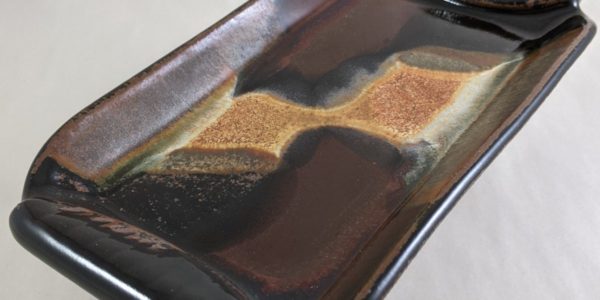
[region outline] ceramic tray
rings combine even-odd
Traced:
[[[248,3],[74,116],[47,142],[31,166],[22,201],[10,216],[13,234],[24,247],[93,294],[102,298],[224,299],[229,298],[382,298],[400,275],[429,234],[475,178],[525,122],[592,37],[595,27],[580,11],[577,1],[425,0],[255,0]]]

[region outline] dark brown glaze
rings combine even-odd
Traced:
[[[391,145],[349,129],[329,128],[307,133],[291,146],[285,167],[263,179],[252,174],[230,175],[145,175],[135,178],[107,196],[107,205],[117,211],[121,218],[144,227],[153,226],[157,232],[190,252],[206,257],[206,261],[239,280],[238,284],[250,293],[274,296],[322,296],[337,276],[349,263],[356,252],[367,242],[384,220],[394,212],[408,191],[404,175],[412,170],[417,162],[417,152],[428,145],[417,145],[407,148],[402,155]]]
[[[254,0],[106,96],[64,125],[35,160],[24,196],[58,202],[59,215],[87,224],[96,235],[108,234],[120,244],[132,243],[143,255],[181,258],[181,265],[196,266],[209,281],[221,287],[222,294],[242,298],[361,298],[367,296],[426,216],[507,125],[532,101],[573,48],[590,33],[591,25],[568,1],[460,1],[474,5],[467,7],[443,1],[422,0],[280,1]],[[155,287],[142,271],[119,263],[115,268],[161,295],[175,295],[185,288]],[[481,8],[534,9],[528,14],[501,13]],[[111,247],[95,248],[86,250],[104,257]],[[182,274],[173,268],[163,266],[177,278]],[[78,243],[82,235],[69,235]]]
[[[403,175],[411,169],[414,159],[408,155],[401,155],[390,145],[363,136],[339,131],[325,131],[317,140],[314,152],[305,164],[280,173],[266,188],[262,195],[263,201],[276,202],[283,206],[275,211],[266,211],[263,215],[273,214],[272,219],[259,233],[247,236],[239,242],[210,255],[242,277],[256,281],[260,286],[260,291],[266,295],[279,296],[303,295],[311,297],[322,296],[341,271],[348,266],[354,256],[366,243],[381,224],[395,209],[407,190]]]

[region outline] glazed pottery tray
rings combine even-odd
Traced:
[[[31,167],[21,204],[12,212],[11,227],[15,236],[24,247],[99,298],[127,298],[217,299],[234,298],[382,298],[438,223],[477,176],[524,123],[592,37],[595,28],[574,1],[430,0],[255,0],[248,3],[74,116],[46,143]]]

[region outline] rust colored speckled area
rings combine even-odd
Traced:
[[[172,157],[155,168],[155,172],[161,169],[170,171],[212,173],[272,172],[277,168],[286,148],[301,133],[323,127],[334,127],[351,128],[364,133],[380,137],[391,143],[400,147],[408,138],[416,135],[435,118],[436,114],[452,101],[466,82],[477,74],[477,72],[457,72],[429,70],[408,65],[400,61],[395,55],[384,67],[371,83],[354,93],[346,93],[330,107],[309,107],[294,103],[277,95],[264,92],[254,92],[238,96],[230,100],[231,106],[181,149],[170,155]]]

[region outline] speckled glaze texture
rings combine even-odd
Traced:
[[[255,0],[248,3],[73,117],[49,140],[35,160],[27,178],[23,201],[13,212],[10,223],[16,238],[29,250],[97,296],[104,298],[240,299],[317,298],[382,298],[430,232],[469,184],[532,113],[594,33],[594,27],[573,1],[425,0],[308,0]]]

